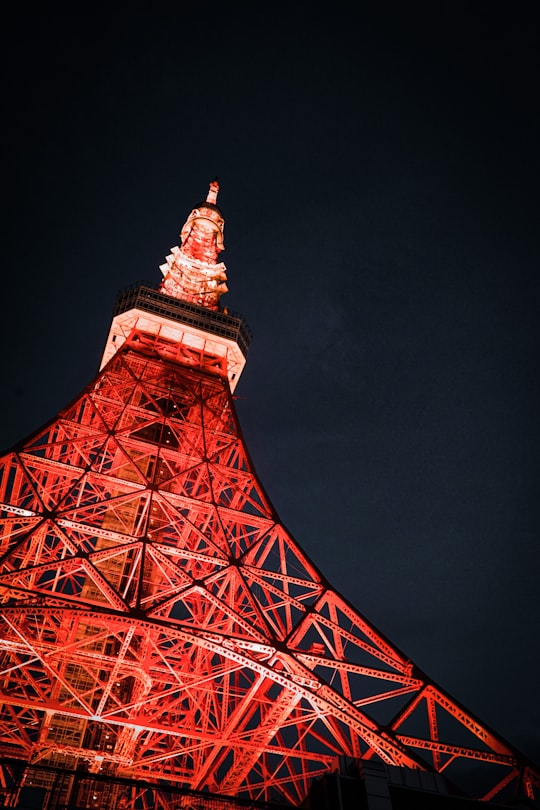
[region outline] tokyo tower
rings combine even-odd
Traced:
[[[213,181],[206,199],[192,210],[162,269],[161,286],[144,283],[122,292],[118,298],[100,370],[87,388],[43,427],[0,458],[0,794],[5,805],[17,807],[23,789],[32,786],[67,807],[188,808],[194,791],[299,806],[314,780],[336,769],[340,757],[439,772],[454,786],[488,801],[540,795],[540,775],[534,765],[424,674],[326,581],[281,523],[254,470],[237,421],[232,395],[246,361],[251,336],[244,319],[219,305],[226,288],[226,266],[218,260],[223,247],[223,217],[217,205],[218,183]],[[169,793],[148,793],[148,784],[168,786]]]

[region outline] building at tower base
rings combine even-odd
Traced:
[[[304,810],[481,810],[485,808],[526,810],[536,806],[530,799],[524,798],[502,803],[473,799],[452,790],[441,775],[433,772],[404,768],[377,762],[341,762],[340,769],[314,782],[308,795],[301,805]]]

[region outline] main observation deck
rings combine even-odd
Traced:
[[[214,358],[218,367],[227,375],[233,392],[245,364],[252,337],[248,324],[241,315],[225,310],[213,310],[163,294],[155,283],[143,281],[124,289],[118,294],[113,313],[113,317],[100,368],[104,366],[126,341],[136,334],[144,344],[145,339],[158,340],[162,352],[167,345],[179,352],[177,359],[191,365],[200,364],[204,358],[208,367],[208,358]]]

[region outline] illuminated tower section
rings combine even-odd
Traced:
[[[532,798],[540,785],[540,776],[526,759],[437,686],[329,585],[281,523],[254,472],[236,419],[232,395],[246,360],[251,334],[242,318],[220,308],[220,296],[227,291],[225,265],[217,260],[223,248],[223,219],[217,204],[218,182],[212,182],[207,199],[191,212],[181,233],[181,244],[167,257],[160,289],[144,283],[119,295],[99,374],[87,388],[48,424],[8,452],[0,459],[0,790],[15,807],[16,794],[6,791],[15,763],[24,765],[26,782],[53,790],[59,773],[94,773],[98,780],[83,796],[74,776],[63,780],[58,801],[89,807],[180,807],[137,788],[149,782],[264,800],[277,798],[298,806],[314,779],[334,769],[340,756],[441,772],[452,784],[466,784],[471,770],[483,799],[523,793]]]

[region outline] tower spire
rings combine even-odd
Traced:
[[[181,245],[173,247],[164,264],[159,267],[164,277],[160,290],[167,295],[214,310],[219,309],[220,296],[228,292],[225,263],[218,261],[218,256],[224,249],[224,220],[216,202],[219,189],[217,178],[210,183],[206,200],[200,203],[191,211],[180,233]]]
[[[216,176],[209,186],[209,190],[207,195],[206,202],[215,205],[217,204],[217,199],[219,188],[218,178]]]

